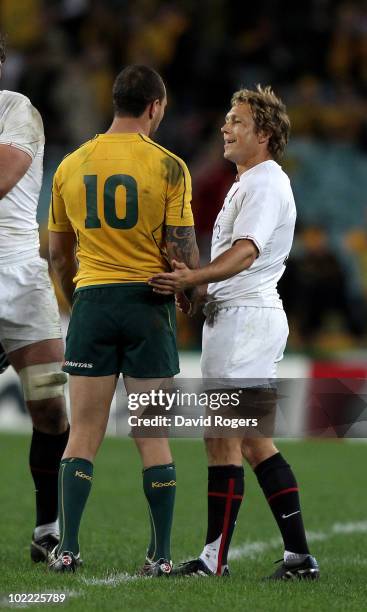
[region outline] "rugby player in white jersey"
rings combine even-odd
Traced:
[[[263,89],[259,85],[255,91],[243,89],[234,94],[222,131],[224,138],[224,157],[236,164],[238,177],[229,192],[215,222],[212,239],[211,264],[192,271],[181,263],[175,263],[175,272],[156,275],[150,282],[155,290],[164,293],[182,291],[209,283],[208,289],[201,364],[203,378],[220,380],[241,379],[243,387],[254,387],[276,377],[276,365],[282,358],[288,334],[287,319],[277,291],[277,283],[282,275],[292,243],[296,216],[295,204],[289,180],[279,163],[288,140],[290,125],[285,106],[269,87]],[[291,468],[268,437],[249,437],[205,438],[209,464],[208,495],[208,525],[206,542],[200,557],[180,565],[175,571],[176,575],[228,575],[227,554],[244,491],[243,457],[248,462],[255,473],[280,530],[284,544],[283,562],[270,579],[319,578],[317,561],[310,555],[303,524],[297,483]]]
[[[63,387],[67,376],[60,370],[63,359],[63,345],[58,308],[54,292],[48,273],[48,263],[39,256],[39,237],[36,216],[38,200],[42,182],[43,166],[44,136],[42,119],[27,97],[18,93],[2,90],[0,94],[0,333],[0,361],[5,368],[4,354],[20,376],[25,399],[33,424],[33,431],[29,459],[30,467],[36,490],[36,519],[31,546],[31,557],[34,562],[47,561],[49,553],[58,542],[59,533],[57,515],[57,485],[59,464],[68,438],[69,427],[66,413]],[[5,60],[5,42],[0,38],[0,67]]]

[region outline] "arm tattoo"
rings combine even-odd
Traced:
[[[199,257],[199,253],[196,240],[195,230],[193,226],[171,226],[167,225],[165,229],[165,239],[169,260],[175,259],[186,264],[189,268],[196,268],[200,266]]]

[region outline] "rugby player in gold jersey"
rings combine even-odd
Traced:
[[[127,394],[161,389],[169,385],[172,378],[179,370],[176,342],[174,297],[157,295],[146,282],[155,274],[170,270],[170,261],[177,258],[191,268],[200,265],[191,206],[191,180],[185,162],[150,139],[162,120],[167,102],[165,87],[160,75],[146,66],[128,66],[117,77],[113,89],[114,119],[108,131],[95,137],[65,158],[57,169],[54,177],[49,219],[51,261],[59,282],[72,308],[66,348],[64,371],[70,374],[71,424],[70,438],[61,462],[59,485],[60,523],[60,541],[49,567],[56,571],[75,571],[79,557],[79,525],[92,483],[93,461],[104,436],[118,376],[123,373]],[[170,538],[176,483],[175,470],[167,438],[135,437],[142,460],[144,491],[148,502],[151,525],[151,539],[143,571],[149,575],[169,574],[171,570]]]

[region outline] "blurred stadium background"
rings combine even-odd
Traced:
[[[53,172],[64,155],[108,126],[111,119],[111,88],[116,73],[127,63],[146,63],[156,68],[167,82],[169,105],[156,139],[185,159],[193,176],[193,206],[203,263],[209,258],[211,229],[226,192],[234,177],[234,167],[223,159],[220,128],[232,94],[240,85],[271,84],[286,102],[292,122],[292,135],[283,166],[292,179],[298,210],[297,235],[280,290],[290,320],[290,335],[286,357],[280,368],[280,376],[302,378],[319,374],[322,361],[322,376],[365,376],[367,372],[366,332],[367,328],[367,4],[356,0],[305,0],[299,4],[288,0],[260,0],[255,3],[220,0],[134,0],[0,0],[0,28],[8,36],[8,54],[0,87],[23,92],[42,113],[46,136],[44,182],[39,208],[42,254],[47,257],[47,214]],[[184,375],[191,377],[200,375],[198,367],[202,317],[192,320],[179,316],[179,341]],[[8,426],[9,398],[19,406],[21,401],[16,377],[10,371],[0,379],[0,425]],[[61,311],[67,324],[65,306],[58,291]]]

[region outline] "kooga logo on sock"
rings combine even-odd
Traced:
[[[174,480],[170,480],[172,481],[164,482],[157,482],[159,481],[152,482],[152,488],[172,487],[176,486],[176,481]]]
[[[77,477],[91,481],[92,481],[92,476],[90,476],[81,471],[76,470],[75,472],[75,476],[77,476]]]

